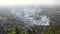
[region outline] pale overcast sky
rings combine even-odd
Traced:
[[[0,5],[53,5],[60,4],[60,0],[0,0]]]

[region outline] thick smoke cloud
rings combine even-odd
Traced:
[[[38,14],[42,11],[40,7],[21,7],[17,9],[18,8],[13,7],[11,10],[11,12],[14,16],[15,15],[22,21],[26,24],[29,25],[33,25],[31,26],[36,25],[40,25],[45,26],[49,25],[50,20],[49,19],[46,15],[39,16],[41,15]]]

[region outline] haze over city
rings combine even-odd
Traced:
[[[60,0],[0,0],[0,34],[60,34]]]

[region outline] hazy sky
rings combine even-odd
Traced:
[[[53,5],[60,4],[60,0],[0,0],[0,5]]]

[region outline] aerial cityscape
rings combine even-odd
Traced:
[[[58,31],[57,33],[60,33],[59,29],[60,30],[60,6],[48,6],[46,7],[46,6],[40,6],[40,5],[37,5],[37,6],[29,6],[27,5],[27,6],[4,6],[4,7],[2,6],[0,7],[0,30],[1,31],[0,34],[14,34],[15,31],[15,34],[42,34],[42,33],[45,34],[46,33],[46,34],[50,34],[51,33],[52,34],[56,33],[56,31]],[[50,30],[53,32],[50,32]],[[55,30],[57,30],[55,31]],[[57,28],[58,28],[58,29]],[[49,31],[48,31],[49,30]],[[30,33],[31,32],[31,33]]]
[[[60,0],[0,0],[0,34],[60,34]]]

